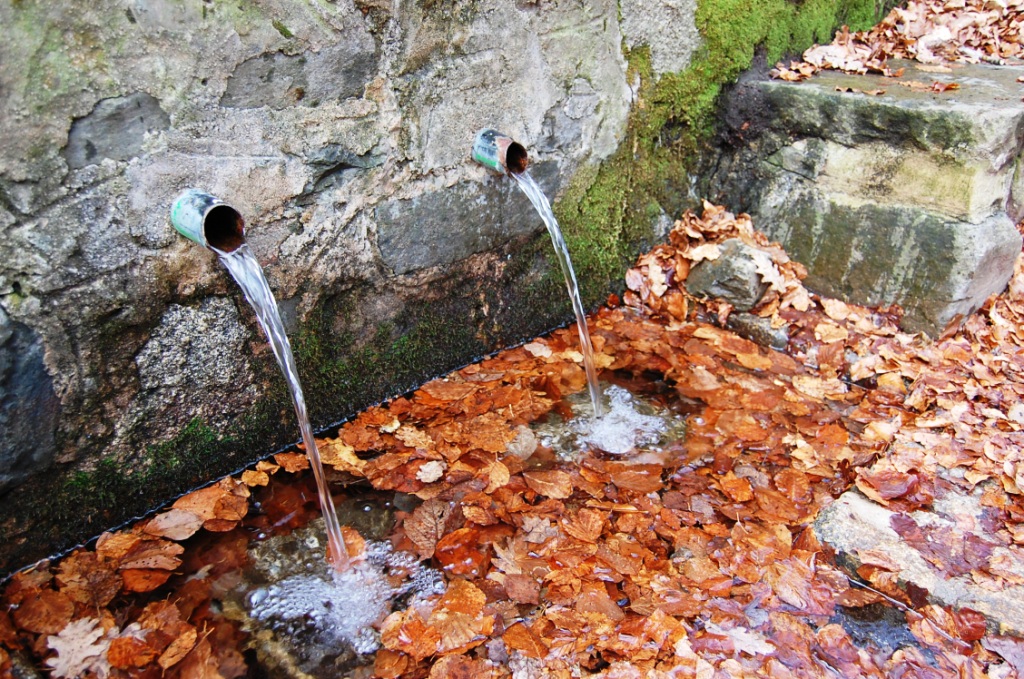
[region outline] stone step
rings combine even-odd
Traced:
[[[988,296],[1005,288],[1022,243],[1015,224],[1024,214],[1024,180],[1020,168],[1024,139],[1023,67],[956,64],[946,72],[908,63],[900,79],[823,72],[804,82],[764,81],[734,90],[730,104],[751,111],[745,121],[755,133],[727,153],[709,179],[709,195],[733,208],[750,212],[759,226],[809,269],[808,287],[823,294],[869,305],[899,303],[905,310],[904,328],[936,335],[979,307]]]

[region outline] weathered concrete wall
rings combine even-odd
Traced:
[[[286,0],[228,3],[199,1],[95,2],[69,10],[63,2],[23,0],[0,5],[0,150],[0,494],[3,540],[13,551],[34,557],[30,509],[42,495],[68,499],[55,515],[74,533],[83,514],[110,522],[244,462],[296,437],[281,384],[253,317],[214,256],[177,236],[167,222],[170,203],[183,187],[200,187],[235,205],[248,219],[249,239],[286,314],[320,426],[490,350],[563,321],[562,305],[531,311],[520,301],[546,274],[542,226],[509,184],[467,160],[473,134],[485,125],[502,129],[530,148],[539,182],[553,195],[583,166],[600,162],[619,147],[632,99],[616,3],[369,0],[306,3]],[[697,43],[692,0],[652,5],[670,13],[682,32],[658,43],[658,54],[673,68],[683,68]],[[650,8],[641,3],[622,12],[627,25],[642,27]],[[56,473],[18,484],[51,467]]]

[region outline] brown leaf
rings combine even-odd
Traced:
[[[503,587],[511,600],[521,604],[533,604],[535,605],[540,603],[540,584],[534,577],[524,574],[509,574],[504,577]]]
[[[185,630],[181,632],[160,656],[157,661],[160,667],[165,670],[175,665],[183,659],[193,648],[196,644],[198,637],[198,632],[196,628],[192,626],[188,626]]]
[[[62,591],[74,601],[97,609],[106,606],[121,589],[121,578],[105,560],[101,560],[94,552],[79,550],[60,562],[57,575],[57,581]]]
[[[461,528],[446,535],[437,542],[434,556],[447,574],[474,577],[481,577],[486,571],[489,560],[488,554],[478,549],[480,542],[480,531],[475,528]]]
[[[182,509],[172,509],[155,517],[146,524],[143,529],[145,533],[159,537],[162,537],[177,541],[181,541],[190,537],[202,527],[203,519],[193,512]]]
[[[269,474],[264,471],[256,470],[246,470],[242,472],[241,478],[242,482],[251,487],[268,485],[270,479]]]
[[[308,469],[310,466],[309,460],[305,454],[287,452],[289,453],[280,453],[274,456],[275,461],[287,472],[294,473]]]
[[[47,589],[40,591],[37,595],[28,597],[11,612],[12,621],[21,629],[39,634],[57,634],[70,622],[75,608],[71,599],[63,593]]]
[[[564,471],[553,470],[549,471],[535,471],[523,472],[523,477],[528,487],[538,494],[555,499],[565,499],[571,496],[573,489],[570,475]]]
[[[133,568],[124,570],[120,573],[123,580],[123,587],[125,591],[142,593],[151,591],[163,585],[170,577],[172,573],[168,570],[140,569]]]
[[[508,650],[515,650],[527,657],[539,659],[546,657],[548,653],[548,648],[540,638],[536,635],[523,623],[519,622],[507,628],[502,637]]]
[[[406,534],[416,547],[421,558],[426,559],[433,557],[437,543],[443,535],[446,522],[452,510],[451,505],[447,502],[435,499],[429,499],[417,507],[410,516],[406,518],[403,524]]]
[[[982,613],[968,608],[962,608],[953,612],[953,619],[957,636],[965,641],[970,642],[976,641],[982,639],[986,633],[986,618]]]
[[[153,661],[157,656],[157,651],[147,644],[145,640],[131,636],[117,637],[112,641],[107,653],[107,658],[111,665],[117,669],[126,670],[143,667]]]
[[[150,539],[137,542],[123,557],[118,566],[118,570],[139,569],[154,569],[171,571],[176,569],[182,564],[179,556],[185,550],[180,544],[160,539]]]

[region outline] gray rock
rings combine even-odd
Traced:
[[[860,304],[898,304],[905,309],[904,328],[936,335],[980,306],[989,295],[1005,288],[1022,243],[1013,225],[1021,216],[1019,159],[1024,155],[1024,109],[1017,80],[1024,68],[964,64],[949,74],[924,73],[909,63],[903,81],[956,81],[962,88],[941,94],[899,86],[899,80],[825,72],[801,84],[767,81],[736,88],[734,109],[765,117],[752,123],[748,139],[740,119],[729,121],[740,144],[721,159],[709,181],[709,195],[737,210],[750,212],[759,228],[782,243],[792,257],[809,268],[808,286],[817,292]],[[881,97],[850,93],[849,89],[886,91]]]
[[[12,321],[0,306],[0,495],[38,469],[49,465],[56,456],[55,432],[60,413],[60,403],[54,391],[52,380],[46,370],[43,360],[43,347],[39,336],[25,325]]]
[[[488,183],[463,182],[444,192],[430,193],[413,199],[389,201],[378,206],[376,213],[379,245],[383,259],[395,274],[405,274],[420,269],[452,263],[472,254],[492,249],[500,242],[534,233],[543,228],[543,223],[535,210],[510,178],[494,176]],[[546,162],[531,165],[530,173],[548,196],[554,194],[558,184],[557,163]]]
[[[626,43],[631,48],[643,45],[650,46],[653,69],[659,74],[685,70],[693,53],[702,43],[695,22],[697,4],[695,0],[622,0],[619,11],[622,17],[622,29]]]
[[[146,134],[167,129],[170,125],[170,119],[156,98],[145,92],[137,92],[130,95],[100,100],[89,114],[74,121],[69,132],[67,147],[64,152],[68,167],[79,168],[98,163],[104,159],[127,160],[136,156],[141,152]]]
[[[226,90],[220,101],[222,106],[233,108],[256,108],[264,106],[280,109],[290,106],[316,106],[322,103],[361,95],[364,87],[377,72],[378,67],[376,46],[368,31],[351,32],[351,37],[317,52],[305,52],[300,54],[266,53],[243,61],[228,78]]]
[[[772,327],[770,318],[763,318],[746,312],[735,312],[730,314],[726,323],[727,327],[743,337],[764,346],[780,351],[784,351],[788,344],[788,324],[778,328]]]
[[[185,426],[193,417],[200,417],[215,425],[224,424],[228,416],[252,403],[258,394],[251,365],[250,332],[242,323],[235,305],[226,298],[207,298],[196,306],[171,305],[163,315],[158,326],[135,357],[142,396],[139,407],[129,409],[117,426],[141,426],[156,432]]]
[[[732,305],[736,310],[747,311],[754,307],[768,289],[757,270],[757,258],[766,256],[757,249],[747,245],[738,239],[728,239],[721,244],[721,254],[716,260],[704,260],[692,268],[685,283],[688,292],[698,298],[712,298],[724,301]]]
[[[892,527],[893,512],[867,499],[857,491],[849,491],[821,512],[813,525],[817,538],[835,550],[839,561],[854,575],[862,560],[861,555],[867,552],[881,553],[898,565],[898,581],[903,588],[910,584],[927,591],[930,600],[944,606],[971,608],[985,615],[997,629],[1017,635],[1024,633],[1024,608],[1019,604],[1024,598],[1024,586],[1001,583],[996,588],[974,581],[969,573],[953,577],[939,570],[919,551],[900,536]],[[980,489],[975,495],[967,496],[951,493],[936,503],[936,513],[914,512],[910,516],[921,528],[927,541],[934,533],[936,541],[952,539],[954,544],[965,544],[963,540],[974,539],[989,542],[981,523]],[[1018,548],[994,546],[990,558],[1016,580],[1024,576],[1024,560]],[[973,523],[974,529],[964,528]]]

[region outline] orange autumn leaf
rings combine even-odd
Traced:
[[[39,634],[56,634],[60,631],[71,621],[75,606],[71,599],[63,593],[47,589],[27,598],[11,611],[12,620],[20,629]]]
[[[556,470],[549,471],[535,471],[523,472],[523,477],[528,487],[535,492],[541,495],[555,499],[565,499],[571,496],[573,489],[571,477],[568,473]]]
[[[107,658],[111,665],[117,669],[126,670],[143,667],[153,661],[158,656],[157,651],[150,646],[142,639],[133,636],[117,637],[112,641],[107,653]]]
[[[545,657],[549,651],[547,647],[524,623],[519,622],[506,629],[502,637],[508,649],[517,651],[527,657],[540,659]]]
[[[274,456],[274,460],[287,472],[292,473],[296,473],[305,470],[309,468],[309,461],[306,455],[301,453],[280,453]]]

